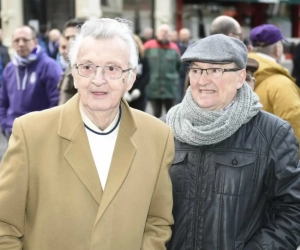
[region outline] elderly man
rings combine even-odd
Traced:
[[[171,183],[168,171],[174,156],[174,146],[172,132],[167,125],[150,115],[130,108],[122,98],[123,94],[131,88],[136,76],[138,57],[136,47],[129,24],[124,20],[103,19],[88,20],[83,26],[80,33],[75,39],[70,48],[69,54],[75,86],[79,91],[70,101],[53,109],[24,116],[16,120],[9,146],[0,166],[0,250],[25,250],[135,250],[148,249],[163,250],[171,235],[170,226],[173,222],[172,213],[172,194]]]
[[[285,120],[290,123],[299,141],[300,139],[300,91],[293,78],[286,68],[279,64],[283,54],[283,46],[282,42],[284,38],[280,30],[275,26],[271,24],[265,24],[253,28],[250,32],[250,39],[254,49],[252,53],[249,53],[249,58],[256,59],[259,63],[259,69],[255,72],[254,76],[256,80],[255,91],[258,95],[265,111],[269,112]],[[299,149],[299,157],[300,155],[300,147]]]
[[[0,121],[2,133],[8,138],[10,137],[14,119],[18,117],[33,111],[38,111],[56,106],[58,104],[59,94],[57,89],[57,85],[60,80],[62,72],[58,63],[47,55],[38,44],[35,31],[30,26],[21,26],[16,29],[13,34],[13,46],[16,52],[12,61],[5,68],[3,74],[3,82],[0,91]]]
[[[174,222],[172,238],[168,245],[168,250],[193,250],[197,249],[222,250],[242,249],[247,250],[294,250],[300,244],[300,169],[298,157],[298,143],[290,124],[279,118],[261,110],[259,98],[245,81],[246,76],[247,48],[240,40],[220,34],[209,36],[196,42],[187,49],[181,59],[190,63],[189,72],[190,86],[181,104],[173,107],[166,115],[166,123],[172,127],[175,138],[175,157],[170,172],[173,185],[174,206],[173,208]]]

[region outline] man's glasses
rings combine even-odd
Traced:
[[[205,71],[207,75],[211,78],[217,79],[222,77],[223,73],[228,72],[235,72],[241,70],[240,68],[230,68],[226,69],[220,68],[209,68],[205,69],[197,68],[190,67],[189,70],[189,76],[193,78],[199,78],[203,73]]]
[[[123,70],[121,67],[112,65],[97,66],[92,64],[78,64],[80,65],[75,65],[75,67],[77,70],[79,75],[84,77],[91,78],[95,76],[97,71],[97,68],[101,68],[102,70],[102,74],[106,77],[112,80],[115,80],[121,78],[122,74],[131,70],[133,69],[131,68],[130,68]]]

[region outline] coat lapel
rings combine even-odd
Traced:
[[[102,196],[102,189],[98,174],[92,155],[86,133],[79,110],[79,99],[77,95],[67,103],[63,107],[60,119],[59,132],[58,132],[60,136],[68,140],[69,144],[64,154],[66,160],[72,168],[80,180],[98,204],[100,204]]]
[[[100,206],[98,213],[96,222],[100,220],[105,211],[123,184],[130,169],[136,153],[136,147],[132,141],[131,136],[134,132],[136,130],[136,126],[129,107],[126,103],[122,101],[122,115],[121,122],[117,139],[109,172],[108,177],[105,188],[103,194]]]

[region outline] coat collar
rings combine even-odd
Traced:
[[[77,93],[73,98],[63,105],[59,120],[59,124],[58,135],[68,141],[69,145],[64,153],[65,158],[83,184],[88,190],[97,203],[100,205],[97,217],[99,220],[123,184],[130,169],[136,153],[136,148],[131,138],[136,130],[136,125],[130,109],[127,103],[123,100],[121,101],[122,109],[122,116],[120,126],[109,172],[105,189],[103,192],[102,190],[96,167],[92,155],[84,126],[79,109],[79,96]]]

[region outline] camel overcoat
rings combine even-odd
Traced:
[[[93,159],[84,126],[79,111],[79,97],[77,93],[70,101],[63,105],[47,110],[26,115],[15,120],[9,146],[0,166],[0,250],[136,250],[156,250],[165,249],[165,244],[171,236],[170,226],[173,222],[172,211],[172,189],[168,171],[174,156],[173,136],[170,128],[159,120],[145,113],[132,109],[122,100],[122,117],[106,185],[103,192]]]

